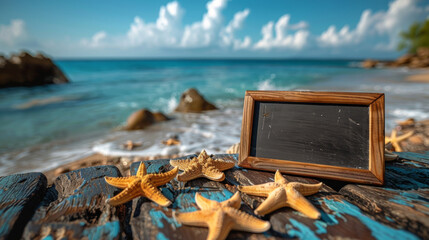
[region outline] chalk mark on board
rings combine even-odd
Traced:
[[[270,113],[268,112],[266,112],[266,110],[267,106],[264,106],[264,110],[262,124],[262,129],[260,130],[264,130],[265,120],[266,118],[270,117]]]
[[[358,126],[360,126],[360,123],[357,122],[350,118],[348,118],[349,121]]]

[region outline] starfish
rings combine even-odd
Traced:
[[[122,144],[123,147],[130,151],[134,149],[136,147],[138,147],[142,145],[141,143],[135,143],[131,140],[128,140],[126,143]]]
[[[201,210],[193,212],[178,213],[174,211],[173,215],[176,220],[182,224],[200,227],[207,227],[210,229],[206,240],[218,240],[225,239],[231,230],[248,231],[248,232],[259,233],[269,230],[271,226],[268,221],[264,221],[239,210],[241,204],[241,200],[239,192],[237,192],[229,199],[222,202],[213,201],[203,197],[197,192],[195,196],[196,203]]]
[[[124,190],[114,197],[109,199],[108,203],[113,206],[119,205],[127,202],[135,198],[140,196],[144,196],[155,202],[160,205],[165,207],[171,204],[171,201],[166,198],[156,187],[166,184],[176,176],[178,172],[178,168],[177,167],[169,171],[164,173],[154,174],[147,174],[145,164],[141,163],[135,176],[123,177],[105,177],[106,182],[111,185],[120,188]]]
[[[290,207],[301,212],[312,219],[319,219],[321,215],[319,211],[306,199],[303,197],[317,193],[321,187],[323,183],[321,182],[317,184],[307,184],[296,182],[288,182],[281,174],[278,169],[275,174],[275,181],[263,184],[252,186],[238,186],[238,189],[242,192],[252,195],[264,197],[268,198],[261,203],[255,211],[256,215],[264,215],[274,211],[282,207]]]
[[[163,144],[168,146],[177,145],[181,144],[180,140],[173,138],[169,138],[168,140],[164,141],[162,141],[162,145]]]
[[[390,137],[385,137],[385,144],[389,143],[390,142],[392,144],[394,151],[398,152],[402,152],[402,149],[399,144],[402,141],[410,137],[414,134],[414,131],[411,131],[398,137],[397,136],[397,130],[395,129],[393,129]]]
[[[225,175],[222,171],[235,167],[235,163],[230,161],[226,161],[221,159],[213,159],[207,154],[205,150],[202,150],[198,157],[195,157],[191,159],[181,160],[170,160],[170,165],[179,167],[179,169],[185,171],[177,176],[177,180],[182,182],[186,182],[200,177],[204,177],[214,181],[222,181],[225,179]]]

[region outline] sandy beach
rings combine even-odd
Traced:
[[[414,82],[425,83],[429,83],[429,70],[424,70],[426,71],[420,74],[415,74],[410,76],[406,78],[407,81]]]

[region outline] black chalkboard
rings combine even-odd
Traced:
[[[307,103],[295,103],[255,101],[250,149],[249,156],[276,159],[282,159],[292,161],[353,168],[360,169],[369,169],[369,105],[354,105]]]

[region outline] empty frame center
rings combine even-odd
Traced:
[[[369,106],[363,105],[348,105],[309,103],[295,103],[255,101],[250,150],[250,156],[263,158],[280,159],[301,162],[361,169],[369,169]]]

